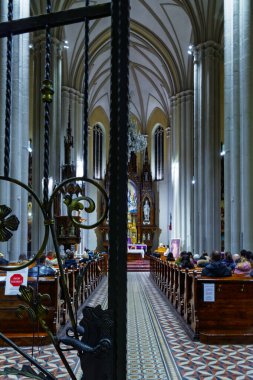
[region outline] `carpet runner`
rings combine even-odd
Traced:
[[[127,271],[130,272],[150,272],[150,260],[148,259],[138,259],[136,260],[132,260],[127,262]]]

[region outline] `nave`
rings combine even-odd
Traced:
[[[223,380],[248,380],[253,379],[253,345],[205,345],[198,342],[194,342],[188,337],[169,302],[152,280],[149,272],[129,272],[128,277],[128,350],[127,354],[128,380],[175,380],[179,379],[188,380],[212,380],[216,379]],[[46,363],[46,367],[57,379],[68,380],[68,376],[61,366],[58,357],[49,346],[34,348],[34,356],[41,362]],[[107,281],[104,279],[87,302],[90,306],[101,304],[103,309],[107,307]],[[26,361],[11,349],[0,348],[0,368],[17,363],[21,366]],[[80,379],[81,373],[76,353],[68,353],[68,359],[71,366],[75,371],[77,378]],[[17,379],[16,375],[15,376],[1,377],[1,380]],[[27,347],[28,352],[32,350]]]

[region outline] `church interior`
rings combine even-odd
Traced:
[[[253,343],[252,322],[253,251],[252,216],[253,208],[252,133],[253,51],[253,2],[249,0],[4,0],[0,2],[0,254],[0,380],[25,378],[88,380],[253,379],[252,360]],[[216,262],[228,267],[229,274],[211,275],[203,270]],[[94,327],[95,319],[102,318],[107,328]],[[22,322],[29,315],[33,321]]]

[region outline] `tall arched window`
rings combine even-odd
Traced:
[[[103,158],[103,132],[101,127],[97,124],[96,124],[93,129],[93,178],[96,179],[102,179]]]
[[[160,125],[155,129],[154,136],[154,179],[158,181],[164,179],[164,130]]]

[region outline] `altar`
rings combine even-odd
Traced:
[[[144,259],[145,254],[147,251],[147,245],[145,244],[128,244],[128,254],[133,255],[141,255],[142,259]]]

